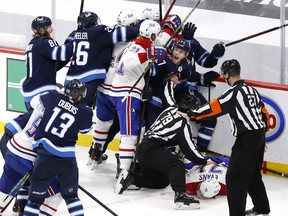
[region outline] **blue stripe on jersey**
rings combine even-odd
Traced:
[[[105,79],[106,77],[106,70],[103,68],[97,68],[99,69],[95,69],[88,71],[87,71],[83,73],[75,75],[68,75],[66,76],[64,84],[65,84],[74,79],[79,79],[81,81],[86,83],[87,82],[97,79]]]
[[[153,96],[151,100],[149,100],[149,103],[161,108],[163,108],[162,100],[158,97]]]
[[[9,122],[5,125],[5,128],[9,130],[13,135],[22,130],[21,126],[15,121],[13,120]]]
[[[31,92],[22,92],[22,94],[24,98],[24,102],[30,102],[34,96],[35,96],[39,94],[41,94],[45,92],[57,91],[57,89],[56,85],[47,85],[39,88],[37,88]]]
[[[34,143],[32,144],[33,148],[33,149],[37,148],[41,143],[45,149],[52,154],[59,157],[65,157],[63,158],[71,157],[75,157],[75,146],[71,146],[65,147],[55,146],[52,142],[45,138],[41,138],[43,139],[38,140]]]

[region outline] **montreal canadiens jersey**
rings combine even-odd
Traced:
[[[37,153],[33,151],[32,145],[36,131],[42,119],[43,115],[43,111],[42,106],[37,105],[39,106],[33,106],[33,111],[27,116],[31,116],[30,117],[27,123],[23,129],[12,137],[7,144],[7,148],[13,153],[18,156],[23,158],[34,162],[36,158],[37,154]],[[36,97],[32,99],[31,104],[32,105],[34,101],[39,96],[36,96]]]
[[[187,193],[191,195],[195,195],[196,193],[197,186],[202,182],[208,179],[214,179],[218,181],[221,187],[220,192],[219,190],[219,195],[227,195],[226,184],[226,180],[225,180],[228,167],[226,158],[221,164],[217,165],[209,164],[211,165],[203,165],[205,166],[192,164],[187,160],[185,160],[186,174],[186,189]],[[206,157],[204,158],[208,159],[210,157]],[[217,157],[217,162],[219,159],[219,157]]]
[[[40,96],[41,102],[44,108],[44,114],[42,120],[39,125],[36,133],[34,138],[36,143],[33,143],[33,148],[37,148],[41,144],[46,150],[55,155],[61,157],[75,157],[75,145],[78,138],[78,133],[86,133],[90,131],[92,127],[92,118],[93,114],[92,111],[89,107],[71,102],[64,94],[51,92]]]
[[[108,93],[111,88],[114,74],[115,73],[117,69],[121,58],[126,47],[128,43],[126,42],[120,42],[114,45],[114,46],[112,58],[108,72],[106,74],[106,78],[103,84],[98,87],[98,91],[99,91],[105,94],[109,94]]]
[[[149,60],[143,61],[143,63],[139,56],[143,54],[146,55],[146,49],[151,47],[150,42],[146,42],[149,40],[143,38],[139,38],[129,43],[122,56],[117,69],[115,73],[113,78],[111,91],[109,92],[109,96],[120,97],[126,96],[128,92],[138,79],[142,75],[149,63]],[[138,83],[130,94],[131,97],[135,97],[140,99],[141,94],[145,84],[144,77]]]

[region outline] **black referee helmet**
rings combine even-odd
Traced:
[[[231,76],[238,75],[240,75],[240,69],[241,71],[240,63],[235,59],[230,59],[232,60],[228,60],[224,61],[221,67],[221,74],[222,76],[227,73],[228,74]]]

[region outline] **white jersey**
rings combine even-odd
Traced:
[[[13,153],[18,156],[34,162],[36,158],[37,154],[37,153],[33,151],[32,144],[34,140],[34,136],[36,132],[36,130],[43,116],[43,112],[41,104],[37,104],[37,100],[38,102],[40,97],[36,96],[31,100],[31,105],[34,109],[29,120],[23,130],[15,134],[7,144],[7,148]]]
[[[187,170],[186,175],[186,189],[188,194],[190,194],[195,195],[196,193],[197,186],[202,182],[208,179],[214,179],[218,181],[221,186],[221,191],[220,189],[219,195],[225,195],[227,194],[226,187],[226,182],[225,178],[227,171],[227,167],[220,165],[215,165],[212,164],[203,166],[199,165],[195,165],[190,169]]]
[[[122,56],[120,62],[116,71],[115,71],[112,83],[112,87],[109,93],[110,96],[119,97],[126,97],[127,93],[135,83],[145,70],[149,63],[147,59],[146,49],[142,46],[137,43],[140,39],[134,41],[129,43]],[[131,97],[140,98],[140,96],[144,87],[145,83],[144,76],[130,94]],[[144,61],[143,60],[142,56],[145,56]],[[148,40],[146,39],[141,39],[143,40]],[[147,46],[147,41],[146,44]]]
[[[99,91],[105,94],[109,94],[108,93],[111,88],[114,75],[117,69],[122,56],[124,51],[128,44],[128,42],[118,42],[120,43],[116,43],[114,46],[112,57],[113,58],[110,64],[112,65],[109,68],[107,73],[106,74],[106,79],[105,79],[103,84],[98,87],[98,91]]]

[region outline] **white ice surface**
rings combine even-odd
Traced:
[[[224,216],[228,215],[228,208],[226,196],[217,196],[216,199],[200,200],[201,204],[201,208],[197,210],[175,210],[173,207],[173,203],[174,193],[170,186],[164,189],[155,190],[149,189],[143,189],[136,191],[125,191],[122,195],[114,194],[114,188],[116,169],[116,160],[114,156],[115,151],[107,151],[109,157],[106,163],[102,165],[92,172],[91,167],[86,165],[88,158],[88,147],[77,146],[77,156],[80,173],[80,180],[79,184],[93,195],[98,200],[104,204],[116,214],[120,216],[194,216]],[[267,189],[271,207],[271,211],[270,216],[288,216],[288,179],[283,177],[263,175],[264,180]],[[87,216],[108,216],[112,214],[80,190],[79,191],[79,197],[83,203],[85,214]],[[59,216],[69,215],[64,201],[63,200],[56,215]],[[3,216],[12,216],[12,203],[3,214]],[[252,204],[249,197],[247,200],[247,208],[251,208]],[[2,168],[3,159],[1,157],[0,164]]]

